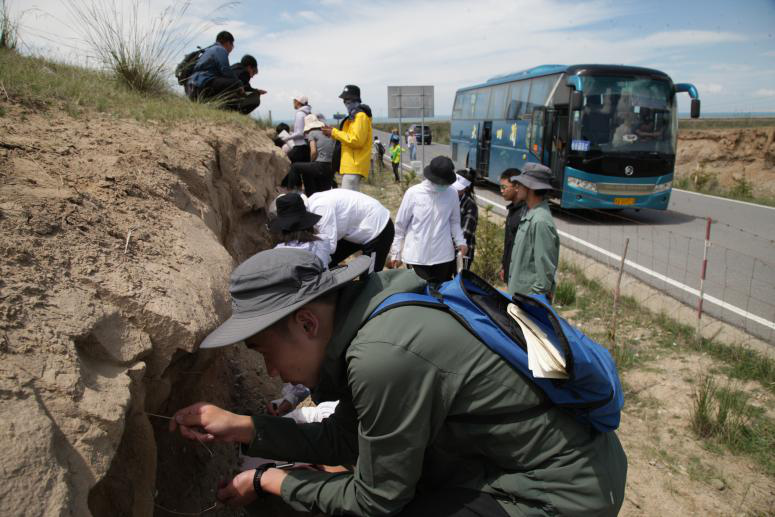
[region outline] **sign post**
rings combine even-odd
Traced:
[[[434,117],[434,86],[388,86],[388,118],[398,118],[399,122],[399,145],[401,145],[401,138],[403,135],[402,123],[404,118],[420,118],[421,122],[421,128],[420,135],[422,148],[421,153],[422,166],[424,169],[425,163],[424,149],[425,133],[425,117]],[[403,160],[403,152],[401,155]]]

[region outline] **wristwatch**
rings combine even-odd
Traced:
[[[256,470],[253,479],[253,487],[256,494],[260,497],[266,494],[261,487],[261,478],[265,471],[271,468],[275,468],[277,466],[276,463],[270,463],[261,464]]]

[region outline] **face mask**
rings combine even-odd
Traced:
[[[354,110],[359,106],[359,102],[354,100],[346,100],[345,99],[344,104],[350,114]]]
[[[433,190],[436,192],[442,192],[446,191],[449,187],[448,185],[441,185],[433,183],[432,182]]]

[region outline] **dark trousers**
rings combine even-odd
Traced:
[[[456,259],[449,262],[432,265],[420,265],[408,264],[416,273],[420,277],[430,283],[441,283],[454,278],[457,268]]]
[[[400,164],[395,162],[391,162],[394,176],[396,182],[400,181],[399,174],[399,168]]]
[[[240,80],[221,77],[215,77],[206,82],[203,87],[194,92],[194,97],[198,100],[206,102],[214,102],[219,103],[219,107],[230,110],[237,111],[243,114],[248,114],[260,105],[260,94],[254,92],[247,95],[242,95],[239,90],[244,86]]]
[[[310,196],[317,192],[328,190],[334,187],[334,173],[330,162],[324,162],[316,161],[314,162],[300,162],[292,163],[289,173],[288,184],[295,188],[299,183],[299,179],[303,183],[306,196]]]
[[[397,516],[399,517],[507,517],[508,515],[498,502],[491,495],[468,489],[451,488],[425,494],[418,494]]]
[[[394,224],[390,218],[385,227],[376,238],[364,244],[358,244],[342,239],[337,242],[337,248],[331,259],[331,267],[337,265],[343,260],[358,251],[362,251],[363,255],[374,255],[374,271],[378,272],[383,270],[394,236]]]
[[[296,145],[292,148],[288,154],[288,157],[291,163],[304,162],[310,162],[310,146],[307,144],[303,145]]]

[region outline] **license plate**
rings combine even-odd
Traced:
[[[617,205],[633,205],[635,202],[635,198],[614,198],[614,204]]]

